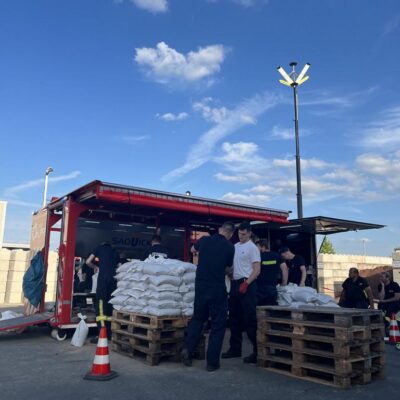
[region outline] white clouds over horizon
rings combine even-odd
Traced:
[[[143,48],[136,48],[135,61],[148,78],[162,84],[187,83],[192,83],[211,77],[220,71],[221,65],[225,59],[228,49],[219,44],[203,47],[199,47],[197,51],[190,51],[185,55],[170,47],[164,42],[159,42],[155,48],[141,47]]]
[[[264,94],[254,96],[248,100],[243,101],[234,109],[229,112],[225,117],[220,120],[210,129],[202,134],[194,145],[190,149],[186,157],[185,163],[181,166],[171,171],[162,178],[165,181],[176,179],[200,167],[208,161],[212,159],[215,147],[221,140],[242,128],[250,124],[254,124],[258,116],[262,114],[267,110],[275,106],[280,103],[280,98],[276,95],[265,92]]]
[[[130,0],[133,4],[140,8],[153,13],[164,13],[168,11],[168,4],[167,0]]]
[[[400,145],[400,106],[395,106],[384,111],[379,114],[375,121],[370,122],[366,128],[361,133],[361,141],[358,136],[357,146],[359,144],[364,147],[379,148],[389,148],[395,145]]]
[[[156,114],[156,117],[167,122],[171,122],[180,121],[186,120],[189,116],[189,114],[185,112],[181,112],[177,114],[175,114],[168,112],[169,113],[161,114]]]

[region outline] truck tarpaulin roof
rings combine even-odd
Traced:
[[[325,235],[343,232],[382,228],[385,226],[383,225],[354,221],[335,218],[329,217],[318,216],[314,217],[310,217],[299,219],[290,220],[289,224],[281,228],[289,230],[304,231],[313,234],[321,234]]]
[[[115,205],[139,207],[188,213],[211,216],[216,217],[220,216],[225,218],[255,220],[265,222],[288,223],[289,211],[279,210],[261,207],[240,204],[198,197],[141,188],[104,182],[96,180],[85,185],[68,194],[64,198],[71,196],[77,202],[88,204],[108,204],[112,203]],[[63,199],[55,199],[47,207],[51,209],[58,208],[62,205]]]

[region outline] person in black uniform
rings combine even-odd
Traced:
[[[256,281],[257,285],[257,305],[277,305],[277,291],[276,287],[280,276],[282,277],[282,285],[286,285],[288,278],[288,269],[286,264],[280,255],[280,254],[270,250],[267,240],[258,240],[256,244],[261,253],[261,264],[260,275],[258,276]]]
[[[349,268],[349,277],[343,282],[342,286],[343,290],[339,302],[339,306],[347,308],[351,308],[368,309],[369,306],[372,310],[374,308],[373,297],[371,289],[366,279],[360,277],[358,269],[354,268]]]
[[[111,317],[112,315],[113,307],[109,302],[111,299],[111,294],[116,288],[116,281],[114,277],[116,273],[116,269],[119,262],[119,255],[115,249],[108,243],[104,243],[99,246],[96,249],[88,258],[86,262],[87,265],[95,270],[98,268],[99,274],[98,273],[95,305],[96,315],[99,315],[99,306],[100,300],[102,300],[103,306],[103,315]],[[111,338],[111,323],[106,320],[107,335],[110,340]],[[101,325],[99,322],[98,325],[100,331]],[[93,261],[98,260],[96,265]]]
[[[381,282],[378,287],[378,298],[379,296],[378,304],[378,308],[384,312],[386,316],[390,318],[393,313],[395,314],[400,311],[400,288],[399,284],[393,281],[391,275],[387,272],[383,272],[381,275]]]
[[[307,275],[307,272],[304,259],[302,256],[293,254],[288,247],[281,247],[280,252],[282,257],[286,263],[288,268],[288,283],[296,284],[299,286],[305,286],[306,279]]]
[[[149,250],[146,255],[146,258],[154,253],[165,254],[167,257],[167,252],[165,248],[162,244],[162,240],[161,236],[156,234],[152,238],[151,244],[151,248]]]
[[[231,272],[230,268],[233,264],[234,252],[234,247],[230,240],[234,232],[234,225],[230,223],[224,223],[219,229],[218,233],[214,235],[202,237],[192,248],[192,253],[199,252],[199,260],[196,273],[194,309],[193,315],[188,328],[185,346],[181,353],[182,361],[186,366],[192,366],[192,355],[200,340],[204,325],[207,320],[211,317],[211,329],[209,337],[207,353],[207,370],[211,372],[220,368],[220,356],[224,338],[227,318],[228,304],[225,282],[225,276]]]

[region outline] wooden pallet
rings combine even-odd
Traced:
[[[287,362],[274,361],[268,360],[258,359],[258,366],[266,369],[266,370],[292,377],[317,383],[331,386],[343,389],[347,389],[356,384],[365,384],[370,383],[373,378],[373,373],[370,371],[348,376],[339,376],[332,372],[316,370],[312,365],[293,365]]]
[[[123,320],[113,320],[112,323],[111,328],[113,332],[125,333],[131,335],[140,339],[145,339],[153,341],[160,341],[170,339],[182,339],[185,334],[185,328],[170,328],[166,329],[144,328],[135,326],[130,323]]]
[[[384,377],[385,358],[384,354],[385,348],[383,340],[384,328],[382,315],[381,311],[307,307],[296,309],[273,306],[257,307],[258,327],[257,335],[258,349],[258,365],[269,370],[281,373],[299,378],[343,388],[347,388],[354,384],[366,384],[372,380]]]
[[[152,366],[158,365],[162,361],[179,361],[179,351],[178,353],[175,351],[170,353],[166,352],[163,353],[151,354],[139,348],[133,348],[129,342],[121,341],[113,338],[112,346],[112,350],[121,354],[128,356]]]
[[[176,316],[156,316],[144,314],[136,313],[131,313],[119,311],[114,310],[113,315],[113,320],[116,321],[128,323],[136,327],[148,328],[159,329],[180,328],[184,328],[187,326],[189,319],[188,317]]]
[[[313,341],[298,339],[284,338],[277,341],[276,342],[273,337],[266,342],[258,342],[258,346],[260,354],[264,354],[267,350],[271,353],[278,350],[285,350],[312,355],[332,357],[344,359],[355,357],[367,357],[373,354],[383,354],[385,350],[385,346],[384,342],[380,340],[367,343],[349,345],[338,342],[329,343],[323,342]]]
[[[286,346],[280,346],[280,348],[273,347],[268,347],[260,348],[258,352],[258,358],[260,359],[285,363],[289,362],[297,366],[307,366],[321,372],[331,373],[340,376],[347,376],[353,374],[358,374],[362,372],[371,372],[373,366],[378,368],[384,366],[385,360],[384,354],[380,353],[371,353],[367,356],[362,355],[360,356],[354,355],[347,358],[342,358],[334,354],[329,354],[311,350],[306,350],[300,351],[294,350]]]
[[[366,310],[337,308],[317,307],[287,308],[289,307],[271,306],[259,306],[257,309],[257,318],[260,322],[265,319],[272,321],[272,319],[308,322],[314,322],[325,326],[329,325],[333,325],[338,327],[349,328],[357,326],[367,326],[373,324],[383,324],[383,313],[379,310]]]
[[[151,354],[151,355],[167,353],[179,353],[183,346],[183,339],[164,339],[161,341],[154,341],[143,338],[139,338],[135,336],[122,331],[115,331],[112,333],[113,337],[112,340],[119,343],[123,342],[124,343],[131,346],[134,349],[140,350],[144,353]]]
[[[281,324],[265,322],[259,324],[258,331],[260,335],[271,335],[294,338],[301,338],[310,340],[323,341],[331,343],[337,341],[348,343],[359,343],[371,340],[372,336],[372,332],[370,328],[366,329],[361,329],[353,328],[349,329],[338,327],[325,328],[317,326],[289,324]],[[263,340],[261,337],[259,341]]]

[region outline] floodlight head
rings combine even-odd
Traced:
[[[293,80],[280,65],[279,67],[277,67],[278,72],[280,73],[286,82],[290,85],[291,85],[295,82]]]
[[[310,63],[306,63],[301,72],[298,76],[296,80],[297,83],[300,84],[300,82],[304,77],[308,70],[311,64]]]
[[[48,167],[45,172],[46,175],[48,175],[52,172],[54,171],[52,167]]]

